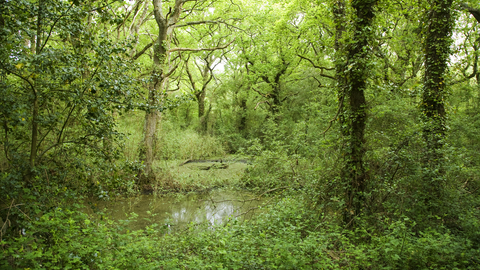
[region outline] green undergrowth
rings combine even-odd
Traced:
[[[16,236],[3,239],[1,243],[0,269],[279,269],[478,269],[480,265],[479,247],[469,240],[442,227],[416,232],[415,222],[400,216],[394,219],[383,219],[374,227],[360,225],[355,232],[350,232],[338,225],[336,216],[324,216],[309,207],[309,201],[297,196],[287,197],[267,207],[255,218],[242,222],[232,219],[226,223],[215,227],[205,224],[193,224],[186,229],[177,233],[169,232],[167,227],[154,224],[143,230],[131,231],[127,229],[128,221],[115,222],[107,217],[90,216],[79,210],[78,205],[52,209],[23,224],[25,229]]]

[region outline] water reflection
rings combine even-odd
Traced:
[[[253,194],[246,192],[223,190],[218,190],[207,193],[209,194],[171,195],[165,196],[143,195],[133,198],[128,198],[107,202],[97,202],[98,208],[103,209],[116,220],[124,220],[132,216],[131,213],[135,213],[133,216],[137,215],[136,219],[129,224],[130,229],[143,229],[147,226],[156,223],[174,228],[181,228],[192,222],[196,223],[207,222],[211,224],[218,224],[230,217],[242,220],[251,218],[259,210],[255,208],[262,202],[257,200]]]

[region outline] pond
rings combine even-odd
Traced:
[[[97,201],[92,203],[96,209],[103,210],[115,220],[121,220],[132,219],[128,226],[131,230],[144,229],[149,225],[156,223],[161,225],[165,225],[173,230],[184,228],[189,223],[198,223],[207,222],[211,224],[220,224],[228,218],[235,218],[239,220],[249,219],[259,211],[258,206],[263,202],[253,194],[245,191],[221,190],[216,190],[205,193],[200,193],[184,195],[180,194],[161,195],[142,195],[131,198],[125,198],[109,201]]]

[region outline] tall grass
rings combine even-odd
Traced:
[[[174,160],[197,159],[203,159],[211,157],[223,157],[226,153],[226,144],[222,142],[214,136],[206,134],[199,134],[192,128],[182,129],[170,121],[163,119],[158,124],[157,134],[156,155],[156,160]],[[118,130],[127,136],[123,146],[125,158],[129,160],[133,160],[138,159],[139,146],[143,138],[144,112],[135,112],[130,114],[122,116],[118,122]]]
[[[126,137],[123,143],[123,150],[124,155],[127,160],[133,161],[138,159],[139,149],[140,144],[143,138],[144,119],[144,113],[140,111],[134,111],[130,113],[122,116],[117,120],[118,126],[118,131],[126,135]]]

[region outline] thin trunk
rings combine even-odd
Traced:
[[[190,106],[188,103],[185,111],[185,123],[186,127],[190,126],[191,119]]]
[[[343,37],[345,32],[346,18],[345,4],[344,0],[339,0],[335,2],[333,10],[334,19],[336,32],[335,33],[335,38],[334,47],[336,56],[335,57],[335,69],[336,73],[335,77],[337,85],[338,92],[339,106],[343,107],[343,101],[345,97],[346,83],[345,76],[344,74],[346,70],[346,60]],[[343,128],[345,121],[343,113],[339,115],[340,119],[342,136],[344,134],[344,128]],[[339,107],[339,112],[344,109]]]
[[[275,121],[279,120],[277,116],[276,116],[278,113],[280,109],[282,101],[281,100],[281,81],[280,83],[281,78],[286,72],[289,65],[289,64],[286,63],[284,59],[282,59],[283,64],[282,67],[277,73],[274,78],[273,83],[273,90],[271,96],[273,100],[272,105],[272,113],[275,117]],[[270,83],[269,79],[268,81],[267,79],[267,83]]]
[[[3,16],[5,8],[5,0],[0,0],[0,42],[2,45],[5,41],[5,36],[3,32],[3,27],[4,29],[5,24]],[[9,160],[8,153],[8,148],[9,144],[8,139],[8,134],[9,130],[6,117],[4,116],[3,122],[3,126],[5,133],[5,139],[2,143],[4,149],[4,153],[6,160]],[[1,78],[0,79],[0,83],[3,84],[5,83],[5,74],[3,70],[0,73]],[[4,170],[3,169],[5,168],[2,168],[3,164],[0,164],[0,169]]]
[[[473,45],[474,53],[473,73],[474,77],[475,76],[477,84],[478,86],[480,83],[480,73],[478,69],[478,63],[480,51],[479,52],[480,44],[480,37],[479,37],[475,40],[475,44]]]
[[[204,90],[196,95],[198,106],[198,117],[199,119],[203,117],[205,114],[205,99],[206,93]]]
[[[247,100],[246,98],[242,98],[240,102],[240,106],[241,112],[240,110],[241,115],[240,116],[239,130],[242,134],[246,130],[247,114]]]
[[[38,132],[38,118],[39,112],[38,95],[37,90],[33,87],[32,118],[32,133],[31,142],[30,163],[30,167],[33,168],[35,167],[35,162],[37,154]],[[37,28],[36,37],[37,35],[35,53],[38,54],[40,53],[42,40],[41,39],[42,34],[43,6],[43,0],[39,0],[39,6],[37,22]],[[35,88],[38,82],[34,81]]]
[[[140,16],[137,21],[137,13],[134,17],[131,24],[129,29],[130,31],[130,36],[133,36],[134,40],[134,45],[138,45],[139,41],[139,32],[140,28],[146,20],[146,18],[148,14],[148,1],[145,1],[145,3],[139,3],[144,0],[138,0],[137,3],[138,5],[142,6],[142,12]],[[132,49],[130,53],[130,57],[135,57],[133,56],[137,53],[136,49]]]
[[[145,155],[144,159],[145,167],[144,172],[147,178],[152,178],[152,167],[154,159],[155,148],[156,142],[156,130],[158,119],[158,111],[155,109],[150,109],[145,116],[145,127],[144,134],[145,132],[144,139]],[[154,103],[156,98],[156,92],[153,90],[149,90],[149,104]]]
[[[203,81],[202,88],[198,96],[197,95],[199,114],[198,114],[200,121],[200,126],[201,132],[206,132],[207,130],[207,122],[208,118],[206,114],[205,113],[205,102],[208,84],[210,83],[213,78],[212,72],[210,69],[210,65],[213,59],[213,55],[209,55],[211,56],[205,58],[205,64],[202,71],[202,77]]]
[[[3,16],[3,15],[5,12],[5,6],[6,0],[0,0],[0,29],[3,29],[4,25],[5,27],[5,22]],[[1,36],[0,34],[0,41],[4,42],[2,41],[6,38],[4,37],[3,36],[3,32]]]
[[[198,116],[200,123],[200,132],[206,132],[207,126],[207,118],[205,112],[205,105],[206,89],[202,89],[202,91],[201,91],[196,95],[198,107]]]
[[[206,132],[207,126],[207,117],[205,111],[205,102],[208,84],[212,81],[213,77],[213,72],[211,68],[211,64],[214,58],[212,54],[210,54],[203,59],[203,66],[199,65],[200,64],[195,63],[201,74],[202,80],[201,88],[199,90],[197,87],[196,81],[193,75],[190,71],[188,63],[189,59],[188,57],[185,61],[185,68],[193,93],[196,98],[198,110],[198,117],[200,124],[200,132]]]

